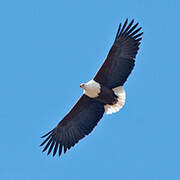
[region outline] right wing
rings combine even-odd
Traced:
[[[59,155],[60,157],[63,148],[64,146],[64,153],[73,146],[81,139],[90,133],[94,128],[102,117],[104,113],[104,105],[101,103],[85,95],[83,95],[78,101],[72,109],[54,129],[42,137],[42,138],[47,137],[44,141],[40,146],[46,145],[43,150],[43,152],[47,150],[48,148],[48,156],[54,148],[53,152],[53,156],[55,155],[57,151],[59,151]]]

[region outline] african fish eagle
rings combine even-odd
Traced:
[[[135,64],[135,58],[138,51],[143,32],[139,33],[141,27],[137,28],[138,22],[134,25],[134,19],[128,25],[128,20],[127,18],[122,27],[120,23],[115,39],[115,40],[105,61],[100,69],[97,73],[94,78],[86,83],[82,83],[80,86],[83,90],[83,94],[74,106],[70,111],[58,124],[55,128],[43,136],[42,138],[47,137],[44,141],[40,146],[45,145],[43,152],[48,149],[48,156],[53,149],[53,157],[58,151],[59,157],[61,154],[64,148],[64,153],[73,146],[81,139],[90,133],[94,128],[103,116],[104,112],[107,114],[115,113],[121,109],[125,103],[126,96],[125,91],[122,87],[132,70]]]

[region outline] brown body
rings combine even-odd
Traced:
[[[118,97],[114,92],[114,91],[106,87],[101,85],[100,94],[99,92],[98,97],[94,98],[97,100],[105,104],[113,105],[113,104],[117,103],[118,99]]]

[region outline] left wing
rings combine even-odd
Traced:
[[[136,28],[138,25],[138,23],[133,26],[134,20],[133,20],[127,25],[128,24],[128,20],[126,18],[126,20],[122,28],[121,27],[121,23],[119,26],[118,31],[116,35],[115,41],[104,63],[94,78],[94,80],[98,82],[107,87],[112,88],[110,89],[123,85],[131,72],[135,64],[135,59],[137,52],[138,51],[141,39],[141,35],[144,33],[138,33],[141,29],[141,27],[137,29]]]
[[[101,103],[85,95],[82,95],[81,97],[72,109],[54,129],[42,137],[42,138],[47,137],[44,141],[40,146],[46,145],[43,150],[43,152],[45,151],[49,148],[48,152],[48,156],[54,148],[53,152],[53,156],[55,155],[57,151],[59,152],[59,156],[60,156],[63,148],[64,146],[64,153],[73,146],[81,139],[90,133],[94,128],[102,117],[104,113],[104,105]]]

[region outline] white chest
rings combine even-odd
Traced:
[[[84,91],[83,93],[92,98],[93,98],[97,97],[100,92],[100,84],[93,80],[88,81],[86,84],[85,82]]]

